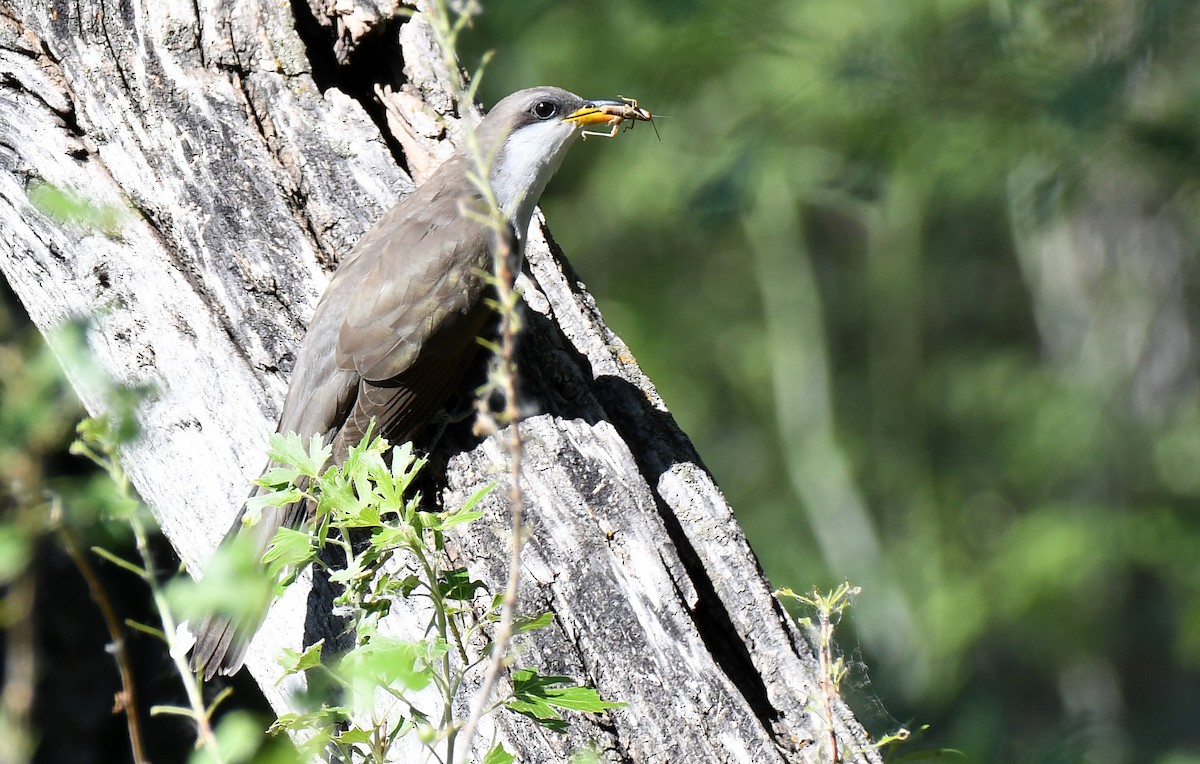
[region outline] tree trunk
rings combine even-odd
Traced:
[[[423,18],[397,15],[396,8],[233,0],[81,0],[72,4],[0,0],[0,266],[43,333],[74,317],[90,317],[89,341],[100,362],[120,382],[154,389],[138,411],[143,436],[121,455],[135,483],[190,571],[200,571],[262,466],[298,342],[337,256],[413,186],[450,152],[460,116],[448,92],[443,56]],[[535,218],[522,279],[527,315],[519,357],[526,451],[523,467],[530,533],[522,571],[521,610],[555,612],[555,624],[523,642],[518,662],[569,675],[630,706],[599,716],[571,715],[568,735],[547,732],[513,713],[493,714],[475,751],[492,731],[523,761],[564,761],[570,751],[590,742],[610,762],[828,761],[827,726],[809,643],[782,611],[719,490],[622,342],[603,323],[593,301]],[[288,709],[294,682],[280,684],[275,655],[322,635],[328,614],[308,577],[292,587],[275,608],[251,650],[248,665],[277,711]],[[453,428],[437,447],[446,460],[442,501],[452,507],[504,471],[503,439],[472,440],[468,425]],[[506,494],[501,488],[486,499],[486,517],[452,540],[452,552],[495,591],[502,589],[508,558]],[[51,219],[30,198],[46,187],[72,191],[98,209],[119,210],[111,222]],[[858,724],[836,697],[834,725],[845,760],[879,761]],[[103,388],[75,367],[67,371],[91,413],[106,411]],[[395,631],[420,626],[395,612]]]

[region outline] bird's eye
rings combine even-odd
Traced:
[[[542,101],[535,104],[531,110],[533,115],[542,120],[550,119],[558,113],[558,107],[554,102],[548,101]]]

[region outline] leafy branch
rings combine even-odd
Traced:
[[[132,627],[157,637],[165,642],[176,670],[181,679],[188,703],[188,707],[158,706],[151,708],[151,715],[174,714],[189,717],[197,726],[199,744],[215,762],[226,762],[211,722],[211,715],[220,698],[211,706],[206,706],[201,693],[199,681],[189,669],[185,660],[186,648],[178,639],[178,626],[168,602],[167,594],[156,570],[149,543],[150,531],[146,521],[147,510],[136,496],[118,456],[118,447],[131,436],[130,425],[117,423],[105,417],[84,419],[77,428],[78,438],[70,447],[71,453],[84,456],[103,469],[109,475],[125,511],[120,514],[133,533],[140,562],[128,561],[100,547],[91,548],[95,554],[136,575],[147,584],[162,628],[130,623]]]
[[[281,576],[309,564],[325,567],[331,579],[345,588],[334,604],[350,616],[356,647],[337,657],[325,655],[323,642],[285,655],[282,661],[287,674],[306,672],[310,683],[332,687],[336,700],[280,717],[273,728],[307,739],[307,753],[332,752],[343,759],[385,762],[398,741],[414,734],[429,756],[443,764],[457,760],[464,727],[454,710],[469,676],[496,654],[494,639],[474,658],[468,646],[479,639],[488,640],[484,628],[502,618],[501,598],[493,597],[478,620],[471,604],[488,590],[464,568],[449,566],[445,553],[446,534],[483,516],[476,507],[494,487],[481,488],[463,506],[440,512],[426,512],[411,485],[426,462],[413,456],[410,443],[394,447],[369,433],[360,444],[351,448],[344,464],[318,472],[329,453],[318,438],[306,444],[295,434],[273,436],[270,457],[280,465],[259,480],[270,491],[259,498],[262,506],[289,503],[302,497],[316,505],[313,535],[282,528],[263,559]],[[512,692],[483,710],[484,715],[505,706],[555,731],[564,728],[559,710],[598,712],[620,705],[603,701],[593,689],[573,685],[567,677],[544,677],[528,667],[516,673]],[[421,600],[428,617],[422,639],[405,640],[384,632],[380,622],[402,600]],[[549,613],[513,621],[514,633],[545,627],[553,621]],[[345,567],[329,568],[319,555],[322,545],[333,545],[344,554]],[[513,760],[498,742],[484,760],[493,764]]]

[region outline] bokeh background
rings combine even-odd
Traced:
[[[1200,171],[1200,3],[1187,0],[610,0],[489,4],[466,38],[465,65],[494,48],[481,85],[486,104],[519,87],[548,82],[591,97],[633,96],[662,118],[611,141],[591,140],[574,150],[543,201],[553,232],[722,485],[774,585],[829,588],[846,578],[864,588],[842,630],[842,648],[859,670],[849,694],[864,721],[880,734],[899,724],[930,729],[907,750],[957,749],[970,762],[1200,762],[1200,325],[1197,194]]]
[[[775,586],[831,588],[846,579],[864,588],[839,632],[839,646],[854,668],[846,689],[860,717],[876,734],[928,727],[892,760],[1200,764],[1200,195],[1200,4],[1193,0],[610,0],[602,2],[489,2],[462,41],[465,66],[494,49],[480,91],[487,105],[516,88],[550,82],[593,97],[633,96],[661,117],[631,133],[577,147],[543,199],[555,235],[716,475]],[[65,686],[39,690],[40,761],[122,761],[123,725],[106,716],[110,698],[66,658],[103,654],[104,632],[70,561],[48,539],[31,548],[46,516],[20,511],[30,491],[89,492],[102,504],[108,488],[61,453],[80,412],[10,295],[0,292],[0,506],[0,583],[4,588],[3,626],[20,625],[30,580],[67,609],[39,611],[35,631],[10,630],[6,645],[48,634],[64,643],[41,645]],[[175,682],[160,654],[145,702],[170,701]],[[183,760],[191,740],[181,733],[154,760]],[[102,709],[98,718],[62,714],[71,704]],[[150,661],[152,639],[132,635],[134,650]],[[90,539],[128,553],[128,538]],[[71,641],[92,618],[92,637]],[[20,573],[35,558],[36,576]]]

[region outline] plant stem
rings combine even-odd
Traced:
[[[122,625],[92,564],[62,520],[62,509],[59,501],[56,497],[50,506],[51,520],[61,542],[83,577],[93,600],[97,604],[110,637],[113,657],[117,665],[121,686],[118,705],[126,717],[133,761],[137,764],[147,764],[141,731],[133,673]]]
[[[198,743],[207,750],[217,764],[223,764],[224,760],[218,747],[207,709],[204,704],[198,680],[185,662],[185,653],[177,639],[177,624],[171,612],[163,589],[158,579],[149,542],[149,534],[140,513],[145,507],[134,499],[133,490],[128,478],[118,459],[116,445],[110,438],[101,436],[99,453],[84,443],[80,450],[107,471],[121,496],[127,498],[132,505],[126,520],[134,534],[136,547],[142,562],[141,576],[149,588],[163,628],[163,634],[173,663],[182,681],[193,719],[197,725]]]

